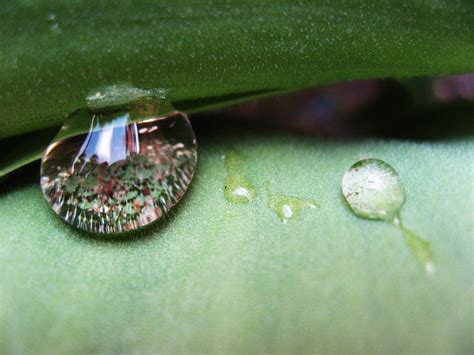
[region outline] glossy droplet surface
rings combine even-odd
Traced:
[[[119,233],[133,230],[157,220],[170,210],[183,196],[192,180],[197,161],[197,150],[195,136],[188,119],[183,113],[170,110],[169,104],[154,100],[144,99],[128,105],[111,109],[83,109],[73,113],[43,155],[41,163],[41,188],[46,199],[54,211],[67,222],[86,231],[101,233]]]
[[[342,191],[345,198],[350,207],[355,214],[364,218],[391,221],[399,214],[401,208],[405,201],[405,192],[398,174],[390,165],[381,160],[375,159],[366,159],[356,162],[344,175],[342,181]]]

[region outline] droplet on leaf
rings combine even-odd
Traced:
[[[108,106],[93,105],[75,112],[69,117],[55,138],[45,151],[41,163],[41,188],[46,199],[54,211],[63,219],[70,224],[87,231],[101,233],[119,233],[133,230],[146,225],[159,219],[171,209],[183,196],[192,180],[197,161],[197,147],[194,133],[186,115],[173,110],[169,102],[144,96],[131,103]],[[109,103],[107,96],[99,93],[96,100],[103,99]]]
[[[400,229],[404,236],[406,242],[428,275],[432,274],[436,271],[429,242],[425,241],[403,225],[400,215],[401,209],[405,201],[405,192],[401,181],[397,172],[388,164],[381,160],[375,159],[367,159],[356,162],[344,175],[342,181],[342,191],[345,198],[351,209],[357,216],[368,219],[380,220],[394,224]]]
[[[254,199],[256,195],[256,190],[254,186],[246,176],[240,172],[242,162],[241,158],[235,151],[231,150],[223,157],[227,174],[224,181],[224,195],[227,201],[234,203],[240,203],[244,204],[248,203]]]
[[[412,231],[404,226],[400,219],[397,218],[394,223],[399,226],[404,236],[405,240],[407,244],[410,248],[415,256],[423,267],[425,271],[428,275],[434,274],[436,270],[431,249],[430,243],[424,240],[417,235]]]
[[[269,200],[269,206],[277,215],[280,220],[285,224],[291,219],[298,216],[303,208],[308,208],[313,209],[317,207],[316,201],[312,199],[304,199],[294,196],[285,195],[281,194],[272,194],[268,196]]]
[[[289,220],[299,216],[302,209],[307,208],[313,209],[319,206],[314,199],[306,199],[294,196],[277,193],[272,192],[270,186],[270,182],[266,181],[264,185],[268,201],[268,205],[272,211],[276,214],[281,221],[286,224]]]
[[[390,165],[381,160],[375,159],[366,159],[356,162],[344,175],[342,181],[342,191],[345,198],[350,207],[355,214],[360,217],[370,219],[376,219],[392,222],[398,215],[401,208],[405,201],[405,192],[398,174]]]
[[[48,12],[47,18],[50,30],[51,30],[59,32],[62,30],[59,27],[59,25],[57,17],[55,13],[50,12],[49,14]]]

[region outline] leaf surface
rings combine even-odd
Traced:
[[[5,182],[0,199],[1,319],[0,352],[70,353],[191,352],[257,352],[365,353],[369,350],[378,353],[464,353],[471,347],[472,322],[471,281],[474,276],[472,238],[472,187],[466,182],[474,179],[472,166],[465,161],[474,151],[472,139],[456,139],[426,143],[363,140],[345,143],[234,129],[198,135],[200,147],[198,172],[189,192],[166,220],[141,233],[117,241],[92,237],[67,226],[48,208],[34,176],[20,183],[14,178]],[[403,224],[429,243],[437,271],[431,277],[426,274],[406,243],[400,230],[390,224],[356,218],[344,203],[340,190],[341,176],[356,160],[368,157],[383,159],[399,171],[408,199],[402,210]],[[249,205],[229,203],[224,197],[225,166],[221,158],[231,148],[243,158],[238,170],[256,187],[256,198]],[[317,202],[318,208],[302,208],[300,215],[284,224],[270,207],[266,184],[274,195],[290,195]]]

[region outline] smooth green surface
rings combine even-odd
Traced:
[[[5,0],[0,5],[0,139],[49,127],[61,125],[65,115],[84,106],[86,96],[93,94],[106,85],[127,84],[142,89],[163,88],[176,106],[187,110],[203,108],[210,104],[235,100],[243,96],[252,96],[270,91],[295,89],[318,84],[354,79],[395,76],[400,77],[469,72],[474,70],[474,3],[468,0],[432,1],[423,0],[373,1],[369,0],[347,1],[316,1],[272,0],[260,1],[234,0],[230,1],[152,0],[131,1]]]
[[[18,178],[3,182],[0,200],[1,316],[0,353],[79,353],[236,352],[397,353],[472,353],[474,254],[472,236],[474,222],[472,217],[474,168],[467,158],[474,154],[473,140],[456,139],[426,143],[387,141],[365,141],[341,143],[277,134],[234,131],[211,132],[199,135],[200,157],[197,175],[188,194],[167,221],[127,241],[106,241],[85,235],[61,222],[50,210],[43,198],[35,177],[25,183],[16,182]],[[386,223],[356,218],[345,204],[339,188],[342,175],[355,161],[369,157],[383,159],[399,171],[408,198],[402,212],[403,223],[430,243],[437,270],[434,275],[428,277],[405,242],[399,229]],[[231,146],[245,158],[240,170],[257,188],[256,198],[248,204],[230,204],[224,197],[223,187],[226,171],[221,157]],[[277,192],[316,200],[321,208],[301,210],[299,217],[284,225],[268,206],[264,188],[266,180]]]

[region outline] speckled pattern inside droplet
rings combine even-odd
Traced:
[[[67,222],[86,231],[101,233],[119,233],[133,230],[157,220],[165,214],[181,199],[191,182],[197,161],[197,150],[195,136],[188,119],[184,114],[177,112],[170,113],[165,116],[146,114],[146,119],[140,121],[140,112],[117,111],[104,113],[81,110],[72,115],[58,135],[59,139],[54,140],[43,155],[41,167],[41,188],[46,199],[54,211]],[[79,127],[78,120],[89,120],[90,130],[79,134],[70,131],[72,127]]]
[[[405,200],[405,194],[404,189],[398,174],[390,165],[381,160],[375,159],[366,159],[356,162],[344,175],[342,181],[342,191],[345,198],[351,209],[357,216],[369,219],[375,219],[387,221],[393,221],[398,214]]]

